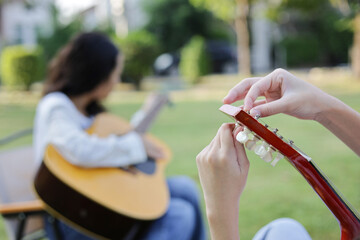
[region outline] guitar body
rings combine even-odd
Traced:
[[[169,200],[169,194],[164,174],[165,167],[171,157],[171,153],[168,147],[160,141],[149,135],[145,136],[161,148],[167,157],[163,159],[148,162],[144,164],[139,164],[139,168],[133,166],[126,169],[118,168],[84,168],[73,165],[63,158],[54,146],[48,145],[44,160],[38,172],[34,183],[36,192],[48,207],[49,212],[85,232],[98,238],[111,239],[136,239],[146,228],[151,221],[160,217],[166,212]],[[98,115],[88,132],[90,134],[95,134],[99,137],[105,137],[111,134],[123,134],[132,129],[126,121],[106,113]]]

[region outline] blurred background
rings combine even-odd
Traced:
[[[303,79],[336,96],[355,109],[360,111],[360,4],[357,0],[152,0],[0,0],[0,138],[32,126],[36,104],[41,97],[42,84],[46,76],[47,65],[60,49],[76,34],[89,31],[99,31],[107,34],[121,49],[126,58],[122,80],[106,102],[110,110],[128,119],[138,109],[150,91],[168,91],[175,106],[163,110],[151,131],[170,146],[174,154],[173,160],[167,170],[168,175],[188,175],[198,182],[195,157],[211,140],[221,123],[229,120],[217,110],[228,90],[244,78],[250,76],[262,76],[279,67],[287,69]],[[326,207],[302,178],[286,161],[281,161],[275,169],[250,153],[251,169],[247,187],[242,197],[239,218],[242,239],[249,239],[264,225],[275,218],[292,217],[302,223],[308,230],[314,239],[339,239],[340,230],[335,219]],[[265,119],[271,126],[279,128],[283,135],[294,140],[319,165],[356,209],[360,209],[360,162],[357,156],[342,143],[318,124],[281,115]],[[31,144],[31,135],[10,144],[0,145],[0,151]],[[5,231],[0,220],[0,239],[7,239]]]

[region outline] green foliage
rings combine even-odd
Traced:
[[[4,85],[11,88],[18,87],[24,88],[27,90],[30,88],[31,84],[42,79],[44,71],[43,51],[40,47],[29,49],[19,45],[20,46],[11,46],[4,48],[1,57],[1,68],[2,80]]]
[[[59,15],[58,11],[55,6],[52,6],[52,21],[51,25],[53,26],[53,31],[50,36],[38,34],[38,40],[39,44],[43,47],[45,55],[46,61],[50,61],[62,47],[68,43],[71,39],[71,38],[82,30],[82,21],[79,17],[67,24],[62,24],[59,20]]]
[[[224,0],[220,1],[216,0],[190,0],[190,1],[194,6],[207,9],[213,13],[215,15],[221,19],[225,20],[226,21],[230,21],[234,19],[235,17],[236,1],[234,0]]]
[[[320,49],[319,48],[320,44],[314,35],[307,34],[309,35],[302,34],[304,35],[297,35],[285,37],[280,43],[286,50],[287,56],[286,54],[287,65],[288,67],[301,66],[311,66],[319,61],[320,54],[319,53]]]
[[[191,84],[195,84],[199,82],[201,76],[206,75],[209,71],[210,65],[208,56],[206,52],[205,40],[199,36],[194,36],[191,40],[182,50],[181,52],[180,71],[185,80]]]
[[[333,8],[330,3],[326,0],[313,1],[309,0],[303,1],[298,0],[294,1],[283,0],[281,4],[275,8],[271,8],[268,13],[272,20],[278,23],[282,31],[283,39],[279,44],[286,49],[287,55],[287,63],[289,67],[294,67],[316,65],[328,65],[332,66],[348,62],[349,58],[348,54],[352,41],[352,36],[350,24],[338,10]]]
[[[336,7],[346,15],[352,16],[353,17],[358,13],[360,12],[360,2],[357,0],[330,0],[331,4],[335,7]]]
[[[152,0],[150,1],[144,1],[144,8],[149,18],[149,21],[146,27],[146,29],[157,37],[160,43],[162,52],[172,52],[176,51],[185,45],[193,36],[198,35],[202,36],[207,39],[220,39],[229,40],[234,37],[230,26],[213,16],[210,12],[203,9],[197,8],[190,4],[189,0]]]
[[[120,47],[122,52],[125,57],[125,63],[123,73],[123,77],[124,81],[134,83],[136,89],[140,90],[141,81],[144,76],[151,73],[153,63],[155,59],[159,52],[156,38],[150,33],[145,31],[139,31],[135,32],[131,32],[126,38],[120,39],[115,39],[115,43],[116,41]]]

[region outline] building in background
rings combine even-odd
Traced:
[[[52,0],[42,0],[27,2],[21,0],[5,0],[2,4],[0,16],[0,47],[4,45],[22,44],[28,46],[36,46],[37,32],[40,32],[44,34],[51,33],[51,26],[47,23],[51,22],[51,13],[50,8]]]
[[[147,22],[147,17],[142,8],[142,0],[4,0],[0,9],[0,47],[7,45],[22,44],[28,46],[33,46],[37,44],[37,36],[39,33],[44,35],[53,33],[51,24],[52,20],[51,11],[52,4],[58,8],[61,22],[65,24],[73,20],[75,16],[82,16],[85,31],[90,31],[102,26],[109,26],[113,28],[118,36],[126,36],[129,32],[141,29]],[[254,73],[267,72],[275,66],[284,64],[276,64],[281,57],[276,49],[274,49],[274,42],[279,40],[273,38],[280,35],[275,33],[277,28],[264,16],[267,6],[265,1],[259,1],[252,6],[252,19],[251,23],[252,43],[251,49],[252,55],[252,68]]]

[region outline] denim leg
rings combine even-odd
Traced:
[[[281,218],[271,222],[259,230],[254,237],[253,240],[311,240],[310,236],[306,230],[300,223],[293,219],[287,218]]]
[[[193,207],[195,211],[195,226],[194,233],[191,240],[206,240],[206,231],[202,216],[200,204],[199,191],[197,186],[195,182],[191,178],[184,176],[175,176],[177,177],[172,177],[167,180],[171,197],[172,198],[177,198],[182,199],[190,203]]]
[[[195,212],[191,204],[184,200],[171,197],[168,210],[165,215],[155,221],[152,224],[142,239],[145,240],[191,240],[194,231],[195,219]]]
[[[58,220],[57,222],[57,226],[62,238],[61,240],[95,240],[79,232],[78,231],[62,222],[63,221]],[[46,214],[44,217],[46,235],[49,240],[56,240],[55,233],[52,224],[49,220],[50,216]]]

